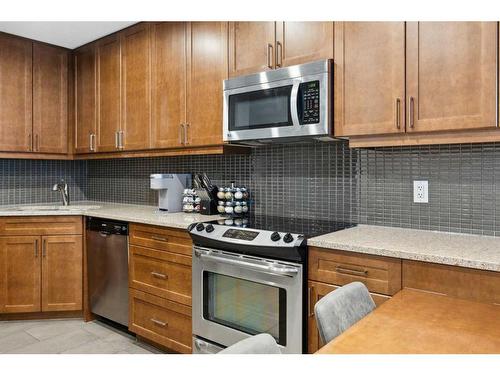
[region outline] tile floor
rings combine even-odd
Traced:
[[[135,338],[100,322],[84,322],[80,319],[66,319],[62,320],[12,321],[0,321],[0,353],[43,354],[63,353],[70,354],[147,354],[158,353],[154,349],[144,344],[137,342]]]

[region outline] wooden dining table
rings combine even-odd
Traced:
[[[500,354],[500,305],[482,303],[411,289],[403,289],[386,302],[316,352],[320,354],[468,354],[493,353]]]

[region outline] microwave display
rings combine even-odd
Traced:
[[[301,83],[299,87],[298,102],[299,121],[301,125],[315,124],[320,122],[320,82],[318,81],[309,82]]]

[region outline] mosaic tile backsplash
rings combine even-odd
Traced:
[[[60,202],[61,198],[60,193],[52,191],[52,187],[56,183],[63,177],[68,184],[70,189],[70,200],[75,201],[86,199],[87,194],[86,190],[87,184],[87,162],[83,161],[56,161],[34,160],[16,160],[0,159],[0,204],[4,205]]]
[[[252,189],[253,209],[257,213],[310,218],[323,218],[370,224],[479,234],[500,235],[500,171],[500,144],[476,144],[381,148],[377,149],[350,149],[345,142],[292,145],[274,145],[254,149],[250,155],[235,155],[193,156],[82,161],[40,161],[0,160],[0,204],[58,202],[60,197],[49,189],[62,176],[69,182],[73,200],[85,199],[139,204],[156,205],[157,193],[149,189],[149,174],[154,173],[189,173],[206,172],[217,185],[228,185],[233,180]],[[429,180],[429,204],[413,203],[413,182],[416,178]]]

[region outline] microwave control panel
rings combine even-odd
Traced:
[[[298,105],[299,115],[300,124],[304,125],[311,124],[315,124],[320,122],[320,85],[319,81],[313,81],[309,82],[305,82],[300,84],[299,88],[300,98]]]

